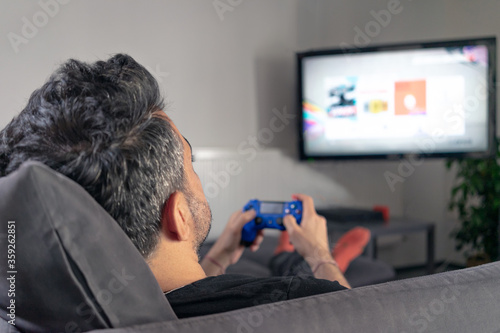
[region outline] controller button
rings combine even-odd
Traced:
[[[262,223],[262,218],[260,217],[256,217],[255,219],[255,223],[258,225]]]
[[[301,210],[299,209],[298,209],[294,212],[298,215],[302,214],[301,213]]]
[[[277,218],[276,221],[278,225],[282,226],[283,224],[283,219],[281,218]]]
[[[290,212],[290,211],[287,207],[285,210],[285,214],[289,214]]]

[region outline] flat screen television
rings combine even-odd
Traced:
[[[354,47],[328,50],[319,50],[297,53],[298,71],[298,101],[301,118],[299,122],[300,159],[344,159],[381,158],[396,159],[411,155],[430,157],[482,157],[493,156],[495,149],[496,88],[495,84],[496,68],[496,38],[478,38],[476,39],[411,43],[358,48]]]

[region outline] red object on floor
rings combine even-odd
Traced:
[[[337,263],[340,270],[344,273],[347,269],[350,263],[361,254],[368,243],[370,239],[371,235],[370,231],[368,229],[361,227],[356,227],[343,235],[336,244],[332,252],[333,257]]]
[[[375,211],[382,212],[384,221],[384,225],[385,223],[387,225],[389,222],[389,207],[387,206],[381,205],[377,205],[373,207],[373,211]]]
[[[279,240],[278,245],[275,250],[274,253],[275,255],[284,252],[294,252],[294,246],[290,243],[289,236],[287,231],[282,231]]]

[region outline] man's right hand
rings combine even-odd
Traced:
[[[324,217],[317,214],[314,205],[313,199],[309,196],[302,194],[293,194],[292,199],[302,201],[303,208],[301,225],[298,225],[295,218],[291,215],[286,215],[283,221],[291,242],[294,246],[298,253],[306,259],[321,256],[325,258],[331,257],[328,241],[328,235],[327,231],[326,220]]]
[[[294,246],[297,252],[302,256],[312,269],[315,277],[338,282],[345,287],[350,288],[349,284],[336,264],[331,254],[329,246],[326,219],[322,216],[318,215],[315,209],[313,199],[309,196],[301,194],[296,194],[291,197],[295,200],[302,201],[303,210],[302,215],[302,223],[298,225],[295,218],[291,215],[286,215],[283,221],[291,242]]]

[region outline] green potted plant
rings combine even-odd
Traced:
[[[457,250],[466,249],[465,253],[468,267],[498,259],[499,236],[498,232],[499,226],[500,198],[500,166],[499,161],[500,155],[498,141],[496,147],[496,157],[484,159],[467,158],[463,159],[451,159],[446,162],[448,170],[455,164],[457,172],[456,182],[451,191],[451,197],[449,205],[450,210],[457,209],[460,225],[450,235],[455,238]]]

